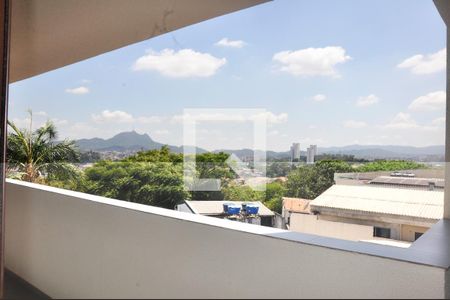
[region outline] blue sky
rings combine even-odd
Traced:
[[[267,109],[267,147],[274,150],[288,150],[291,142],[300,142],[303,148],[311,143],[321,146],[338,146],[352,144],[396,144],[420,146],[444,144],[445,74],[445,26],[431,0],[386,0],[372,1],[350,0],[331,1],[311,0],[277,0],[206,21],[11,85],[10,90],[10,118],[23,127],[26,123],[26,110],[30,108],[35,112],[35,126],[50,118],[59,126],[61,138],[110,137],[118,132],[134,129],[148,134],[157,141],[178,145],[182,143],[182,125],[180,116],[186,108],[220,109],[224,108]],[[199,125],[198,145],[208,149],[252,147],[252,127],[247,125],[211,122]]]

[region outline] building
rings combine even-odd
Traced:
[[[378,176],[369,182],[369,184],[374,185],[388,187],[406,188],[413,189],[438,190],[443,191],[445,184],[445,179],[441,178],[428,178],[408,177],[386,176]]]
[[[295,214],[311,214],[310,208],[310,204],[311,200],[301,198],[283,197],[282,206],[282,216],[283,220],[284,228],[289,229],[290,229],[290,220],[292,215]]]
[[[301,153],[300,147],[300,143],[293,143],[291,147],[290,148],[290,156],[291,162],[300,161]]]
[[[290,215],[290,229],[296,231],[358,241],[363,240],[389,239],[410,242],[414,242],[436,223],[443,218],[443,211],[444,195],[442,191],[416,190],[400,188],[390,188],[367,185],[334,185],[308,204],[312,215]]]
[[[193,201],[187,200],[183,203],[176,206],[176,210],[180,211],[185,212],[207,216],[224,219],[230,219],[263,226],[273,227],[275,223],[275,214],[262,203],[260,201],[252,202],[251,203],[255,204],[259,207],[258,216],[255,218],[229,218],[229,216],[224,210],[224,204],[232,203],[241,206],[246,203],[250,203],[251,202],[233,201],[225,201],[221,200],[217,201]]]
[[[315,157],[317,154],[317,145],[309,145],[311,146],[307,148],[307,164],[313,164],[315,161]]]

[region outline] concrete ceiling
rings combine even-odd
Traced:
[[[435,4],[440,14],[447,26],[450,24],[448,24],[450,21],[450,1],[446,0],[434,0],[434,4]]]
[[[11,46],[10,67],[10,82],[14,82],[47,72],[116,49],[189,25],[265,2],[267,0],[12,0]]]

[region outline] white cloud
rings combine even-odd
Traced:
[[[307,138],[302,138],[299,140],[300,144],[310,145],[312,144],[319,145],[323,145],[326,141],[326,140],[320,137],[315,137],[313,138],[309,137],[305,137]]]
[[[64,91],[67,93],[78,95],[88,94],[90,91],[87,87],[83,86],[79,86],[81,87],[73,88],[69,88]]]
[[[286,113],[275,114],[269,111],[257,113],[250,115],[236,113],[232,115],[224,113],[217,112],[207,113],[201,113],[193,115],[188,113],[181,115],[176,115],[172,117],[172,122],[180,123],[180,122],[192,120],[213,121],[224,121],[226,122],[231,121],[240,122],[251,121],[264,120],[270,124],[278,124],[287,122],[288,118],[288,114]]]
[[[40,116],[44,117],[48,116],[47,112],[43,111],[39,111],[35,112],[32,112],[33,116]]]
[[[351,59],[351,57],[346,54],[346,50],[341,47],[336,47],[315,48],[310,48],[293,51],[284,51],[274,54],[273,59],[275,62],[280,63],[279,70],[286,72],[295,76],[305,77],[318,76],[324,76],[339,77],[339,73],[334,69],[337,64],[341,64]]]
[[[246,44],[244,41],[240,40],[230,40],[227,38],[222,38],[221,40],[214,44],[217,46],[227,47],[236,48],[241,48],[245,46]]]
[[[428,133],[433,131],[436,132],[440,132],[440,129],[442,129],[442,126],[440,126],[439,122],[442,122],[442,118],[435,119],[429,124],[420,124],[415,121],[409,113],[400,112],[387,124],[381,127],[385,129],[404,130],[409,130],[413,129],[412,133],[413,132],[421,131],[425,131]]]
[[[164,129],[160,130],[155,130],[153,133],[156,135],[160,135],[158,136],[165,135],[169,134],[169,131]]]
[[[270,124],[278,124],[287,122],[288,118],[288,114],[286,113],[275,114],[269,111],[264,113],[259,114],[255,114],[252,118],[254,120],[264,120],[264,119]]]
[[[275,136],[279,135],[279,131],[277,130],[272,130],[268,132],[268,135],[271,136]]]
[[[433,120],[432,119],[432,123],[431,121],[432,125],[436,126],[440,126],[445,124],[446,122],[446,118],[444,117],[440,117],[438,118],[437,118]]]
[[[114,111],[105,110],[98,114],[93,114],[92,116],[92,120],[97,123],[105,123],[109,122],[122,123],[130,123],[134,121],[134,119],[132,115],[126,112],[118,110]]]
[[[435,73],[446,69],[446,48],[445,48],[435,53],[426,55],[421,54],[415,55],[406,59],[401,63],[396,66],[399,68],[403,68],[408,69],[414,74],[420,75],[427,74]]]
[[[443,110],[445,109],[446,99],[446,92],[444,91],[436,91],[423,96],[421,96],[417,98],[410,104],[408,108],[413,111],[424,111]]]
[[[184,49],[177,51],[170,49],[165,49],[159,52],[150,51],[145,55],[139,58],[133,66],[133,70],[138,71],[156,71],[164,76],[172,78],[203,77],[209,77],[215,74],[219,68],[226,64],[226,58],[217,58],[207,53],[202,53],[189,49]]]
[[[343,126],[347,128],[352,128],[354,129],[363,128],[367,126],[367,123],[360,121],[351,120],[347,120],[343,122]]]
[[[50,121],[56,126],[59,131],[60,128],[58,127],[67,125],[69,123],[68,121],[64,119],[52,118],[48,118],[48,114],[46,112],[42,111],[37,111],[39,112],[33,112],[32,129],[34,130],[39,128],[49,121]],[[24,118],[12,118],[12,122],[17,126],[20,128],[25,128],[29,129],[31,120],[28,116]]]
[[[98,114],[92,114],[92,120],[97,123],[128,123],[147,124],[151,124],[160,123],[166,119],[166,117],[160,116],[145,116],[135,117],[131,114],[124,111],[117,110],[115,111],[105,110]]]
[[[314,96],[313,95],[312,100],[317,102],[321,102],[325,100],[326,100],[327,97],[325,95],[321,94],[318,94]]]
[[[64,126],[69,124],[69,122],[67,120],[63,119],[54,118],[49,120],[56,126]]]
[[[92,124],[84,122],[78,122],[68,127],[65,136],[61,135],[61,137],[66,137],[71,139],[92,138],[97,137],[101,137],[105,138],[111,136],[111,132],[107,131],[108,130],[103,130],[97,127]]]
[[[407,113],[400,112],[386,125],[383,127],[390,129],[405,129],[418,128],[419,126],[416,121],[412,119],[411,115]]]
[[[135,121],[142,124],[149,124],[160,123],[166,119],[165,117],[161,116],[150,116],[146,117],[139,117],[135,118]]]
[[[356,105],[359,107],[365,107],[370,106],[379,102],[379,98],[376,96],[372,94],[371,95],[363,97],[361,97],[357,100]]]

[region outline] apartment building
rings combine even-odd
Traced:
[[[315,157],[317,154],[317,145],[309,145],[311,146],[307,148],[307,161],[306,159],[307,164],[313,164],[315,161]]]
[[[300,159],[301,154],[300,143],[293,143],[291,147],[290,148],[290,158],[291,162],[297,161],[301,160]]]

